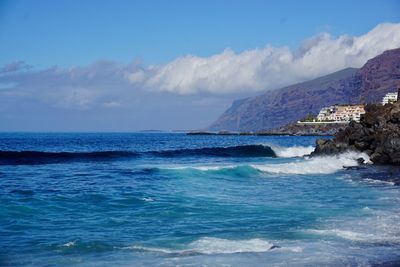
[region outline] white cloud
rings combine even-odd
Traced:
[[[55,106],[59,106],[64,108],[71,109],[85,110],[90,108],[95,101],[98,96],[98,92],[97,91],[84,88],[64,88],[61,93],[61,89],[57,94],[50,94],[54,99]]]
[[[127,81],[124,76],[129,71],[134,71],[135,65],[131,64],[127,65],[121,65],[111,61],[100,61],[87,66],[82,66],[67,68],[52,67],[48,69],[37,71],[29,71],[10,73],[0,75],[0,96],[17,97],[25,98],[34,101],[38,101],[50,106],[55,107],[72,110],[86,110],[98,107],[109,108],[117,108],[123,106],[122,101],[115,101],[115,99],[121,99],[127,103],[138,90]]]
[[[306,40],[294,51],[287,47],[275,47],[269,46],[237,53],[228,48],[221,53],[208,57],[201,57],[190,55],[178,58],[164,65],[144,66],[139,60],[127,65],[111,61],[99,61],[87,66],[79,66],[68,68],[55,67],[42,70],[35,70],[23,62],[10,63],[0,69],[0,97],[23,98],[32,101],[37,101],[53,107],[75,110],[85,110],[97,108],[105,108],[117,110],[121,107],[141,106],[140,102],[142,98],[160,100],[156,104],[150,100],[147,106],[143,104],[144,108],[151,105],[158,105],[169,97],[193,96],[198,99],[190,105],[204,106],[211,105],[223,100],[246,96],[251,92],[272,89],[321,76],[348,67],[360,67],[369,59],[387,50],[400,47],[400,24],[380,24],[366,34],[359,36],[344,36],[333,37],[327,33],[322,33]]]
[[[125,74],[126,78],[133,84],[154,90],[166,91],[183,95],[201,93],[221,94],[256,91],[267,89],[272,89],[324,75],[348,67],[360,67],[369,59],[381,53],[386,50],[400,47],[400,24],[385,23],[377,26],[369,32],[360,36],[343,35],[338,37],[333,37],[327,33],[322,33],[312,38],[305,40],[297,50],[293,51],[286,47],[275,47],[269,46],[259,49],[248,50],[240,53],[236,53],[230,49],[225,49],[222,53],[207,57],[201,57],[190,55],[178,58],[164,65],[152,66],[145,68],[137,68],[133,71]]]

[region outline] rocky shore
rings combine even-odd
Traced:
[[[316,150],[310,155],[324,155],[335,154],[351,150],[356,151],[364,152],[369,155],[371,161],[376,164],[400,165],[400,102],[389,104],[384,106],[380,105],[370,104],[365,107],[366,112],[361,118],[360,123],[352,122],[344,129],[340,130],[335,134],[333,139],[318,139],[316,142]]]
[[[338,123],[326,124],[322,123],[316,124],[299,124],[296,122],[294,122],[281,127],[270,130],[265,132],[265,133],[281,135],[292,135],[305,136],[309,135],[316,136],[332,136],[340,130],[345,128],[349,124],[342,123]],[[258,134],[264,133],[263,131]]]
[[[348,125],[343,123],[331,124],[299,124],[295,122],[281,127],[266,131],[250,132],[235,132],[223,131],[217,132],[197,131],[186,133],[189,135],[243,135],[266,136],[277,136],[281,135],[296,136],[332,136],[341,129],[343,129]]]

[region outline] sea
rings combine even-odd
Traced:
[[[193,136],[182,133],[0,133],[0,266],[400,266],[400,189],[389,180],[400,175],[398,168],[371,165],[367,155],[354,152],[331,156],[308,157],[314,148],[317,137],[285,136],[219,136],[215,135]],[[361,157],[368,164],[360,165],[356,162]]]

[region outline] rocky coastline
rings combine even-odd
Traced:
[[[365,107],[366,112],[361,118],[359,124],[353,121],[345,128],[340,130],[335,134],[333,139],[318,139],[316,142],[316,147],[310,156],[323,155],[330,155],[350,151],[355,151],[364,152],[369,156],[371,161],[375,164],[384,165],[400,165],[400,101],[392,104],[388,104],[384,106],[375,104],[370,104]]]
[[[260,132],[260,134],[265,133],[281,135],[285,135],[308,136],[332,136],[340,130],[345,128],[349,124],[343,123],[335,123],[327,124],[323,123],[311,124],[301,124],[294,122],[281,127],[270,130],[271,131]]]
[[[343,129],[348,125],[343,123],[331,124],[299,124],[296,122],[281,127],[266,131],[250,132],[237,132],[223,131],[217,132],[199,131],[195,131],[187,133],[189,135],[224,135],[222,136],[231,135],[243,135],[266,136],[320,136],[332,136],[341,129]]]

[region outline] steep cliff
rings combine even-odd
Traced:
[[[302,118],[309,113],[317,114],[322,107],[340,103],[358,103],[362,102],[371,103],[378,102],[387,93],[395,90],[400,84],[400,49],[395,49],[387,51],[380,55],[370,60],[360,69],[348,68],[314,80],[297,84],[276,90],[268,91],[261,95],[245,99],[234,101],[231,107],[222,114],[209,128],[209,130],[252,131],[268,130],[274,128],[279,127]]]

